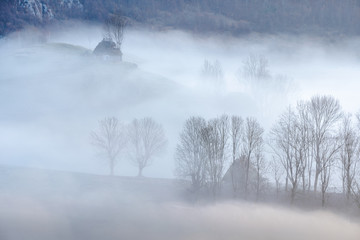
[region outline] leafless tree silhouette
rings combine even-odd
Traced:
[[[107,117],[99,122],[99,130],[91,132],[91,143],[96,147],[104,154],[107,159],[109,166],[110,170],[110,174],[113,175],[115,166],[118,159],[118,156],[120,152],[124,147],[126,143],[126,137],[124,133],[124,127],[122,123],[118,119],[114,117]]]
[[[162,125],[158,124],[151,118],[145,118],[141,119],[134,119],[130,125],[128,130],[129,150],[129,155],[132,163],[138,167],[138,176],[142,176],[143,169],[148,166],[152,164],[154,157],[158,156],[164,149],[166,146],[167,142],[164,131]]]

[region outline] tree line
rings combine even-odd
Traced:
[[[315,96],[307,101],[300,101],[294,106],[289,106],[281,115],[266,136],[264,130],[256,119],[248,117],[245,120],[239,116],[229,116],[225,115],[212,119],[206,120],[201,117],[190,117],[184,124],[175,153],[176,175],[191,182],[191,190],[195,195],[210,194],[215,198],[221,193],[221,188],[226,185],[226,181],[230,182],[234,197],[240,197],[246,199],[252,196],[258,199],[264,190],[275,192],[284,191],[289,194],[290,203],[294,203],[299,193],[313,196],[316,200],[320,194],[321,206],[326,205],[330,184],[340,180],[343,194],[347,202],[353,201],[360,206],[360,115],[353,116],[348,113],[344,113],[338,100],[331,96]],[[272,182],[273,188],[268,184]]]
[[[23,6],[25,1],[3,0],[0,5],[0,35],[4,35],[12,31],[17,30],[29,24],[40,26],[52,21],[68,19],[78,19],[102,22],[111,14],[121,11],[127,18],[131,19],[132,24],[138,24],[161,28],[174,28],[199,32],[213,32],[230,33],[236,35],[254,32],[267,33],[307,33],[320,34],[325,36],[333,34],[351,34],[355,35],[360,33],[360,29],[357,23],[360,21],[359,0],[274,0],[270,1],[266,0],[180,0],[176,1],[162,0],[78,0],[76,7],[70,7],[62,1],[49,0],[35,1],[50,10],[55,18],[47,19],[39,19],[35,17]]]
[[[242,182],[237,181],[235,170],[234,168],[231,173],[231,180],[233,189],[235,196],[241,185],[246,196],[249,190],[250,180],[250,170],[254,165],[258,173],[257,189],[260,190],[260,173],[264,168],[263,162],[264,140],[263,138],[264,130],[255,118],[248,117],[244,120],[238,116],[230,116],[225,115],[207,121],[201,117],[192,117],[187,120],[180,135],[180,141],[175,151],[176,171],[177,176],[191,180],[191,191],[198,194],[210,191],[214,199],[220,193],[228,160],[231,159],[233,166],[241,156],[244,163]]]
[[[360,29],[356,23],[360,21],[359,4],[358,0],[302,0],[298,1],[292,0],[251,0],[180,0],[176,1],[162,0],[138,0],[134,1],[124,0],[105,0],[101,1],[87,0],[81,0],[83,7],[83,11],[78,13],[79,17],[87,19],[101,21],[107,18],[108,14],[119,10],[135,22],[154,26],[165,27],[171,27],[200,32],[229,32],[233,34],[242,34],[252,32],[262,32],[269,33],[274,32],[297,33],[333,33],[331,32],[358,34]]]
[[[289,201],[292,205],[299,196],[308,196],[320,200],[321,206],[325,206],[327,202],[327,195],[335,191],[330,189],[331,184],[341,185],[342,196],[346,203],[355,203],[360,209],[360,114],[353,115],[343,111],[338,100],[331,96],[313,96],[310,100],[297,102],[296,106],[290,106],[281,114],[267,134],[256,118],[224,115],[210,119],[197,116],[192,116],[186,120],[180,134],[174,157],[176,176],[190,183],[189,192],[197,199],[210,197],[215,200],[223,195],[225,191],[231,191],[232,197],[249,200],[253,199],[258,200],[266,195],[277,195],[281,192],[288,196]],[[120,153],[125,153],[127,158],[138,168],[138,176],[142,176],[143,171],[164,149],[167,143],[165,133],[161,124],[157,123],[151,118],[134,119],[131,123],[125,124],[116,118],[112,117],[99,121],[99,128],[91,133],[91,142],[107,161],[112,176]]]

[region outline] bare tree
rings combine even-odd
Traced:
[[[238,191],[240,186],[240,181],[239,177],[240,177],[238,172],[234,172],[240,170],[235,167],[235,161],[240,158],[241,146],[241,141],[243,133],[243,120],[241,117],[237,116],[232,116],[231,119],[231,126],[230,133],[232,152],[232,157],[231,178],[234,197],[236,197]]]
[[[351,190],[353,199],[358,208],[360,209],[360,178],[358,179],[356,179],[353,183]]]
[[[118,119],[114,117],[110,117],[99,121],[99,130],[91,132],[91,143],[101,151],[107,158],[110,170],[110,174],[113,175],[116,162],[117,162],[120,151],[124,148],[126,143],[126,139],[124,135],[124,127],[122,123]]]
[[[355,203],[360,210],[360,167],[356,167],[355,170],[355,176],[353,180],[353,182],[351,188],[352,197]],[[357,126],[359,130],[360,128],[360,113],[359,111],[356,115],[357,121]]]
[[[270,167],[271,171],[273,174],[274,181],[275,181],[276,196],[277,198],[280,192],[281,184],[281,182],[280,181],[283,176],[284,172],[284,169],[282,165],[278,160],[278,159],[273,156],[271,161],[270,163]]]
[[[242,154],[245,158],[245,182],[244,186],[245,198],[247,197],[249,184],[250,168],[252,161],[253,156],[254,158],[255,151],[263,142],[263,134],[264,130],[263,129],[257,121],[256,119],[252,118],[247,118],[245,122],[244,133],[243,137],[242,138]]]
[[[232,148],[232,159],[234,163],[236,159],[237,158],[240,156],[241,138],[243,134],[243,120],[241,117],[237,116],[232,116],[231,119],[231,129],[230,133]]]
[[[109,16],[109,17],[105,22],[104,31],[105,29],[105,37],[112,40],[116,43],[116,47],[121,50],[121,46],[123,41],[124,31],[127,24],[127,19],[123,16],[120,14],[113,14]]]
[[[302,177],[303,193],[307,189],[308,193],[311,188],[312,178],[314,155],[313,133],[311,124],[309,106],[306,102],[301,101],[297,103],[297,109],[296,107],[298,118],[298,124],[300,129],[302,149],[303,150],[302,163],[303,170],[302,171]]]
[[[310,180],[306,179],[307,177],[310,178],[311,174],[312,158],[313,154],[312,153],[312,134],[309,117],[309,112],[306,103],[302,102],[297,102],[295,124],[296,130],[295,135],[296,133],[296,138],[295,145],[291,146],[297,151],[295,156],[300,164],[300,168],[302,188],[303,192],[306,192],[307,184],[311,184]]]
[[[222,81],[224,76],[221,64],[220,63],[217,59],[213,63],[207,60],[204,60],[204,63],[202,69],[202,75],[206,78],[208,78],[216,81],[218,82]]]
[[[270,133],[270,147],[272,148],[274,156],[277,159],[281,162],[285,170],[287,179],[291,184],[291,192],[290,199],[292,204],[295,198],[299,183],[302,172],[301,152],[299,144],[299,133],[297,125],[297,121],[295,112],[290,108],[283,114],[281,116],[279,120],[272,129]]]
[[[291,184],[291,203],[293,202],[298,188],[301,183],[303,191],[310,190],[313,165],[315,161],[314,192],[316,193],[319,182],[321,186],[321,198],[322,206],[325,206],[325,197],[331,177],[332,169],[340,146],[338,138],[335,134],[335,127],[337,122],[341,116],[340,106],[337,100],[329,96],[316,96],[307,102],[298,102],[295,112],[290,108],[280,119],[272,130],[271,135],[272,140],[270,144],[273,150],[274,156],[281,161],[286,172],[286,178]]]
[[[129,155],[132,163],[138,167],[138,176],[142,176],[143,169],[151,164],[156,156],[160,154],[164,149],[167,143],[164,131],[162,125],[158,124],[151,118],[144,118],[139,120],[135,118],[132,122],[129,127],[128,135],[129,141]]]
[[[359,163],[360,137],[352,123],[350,114],[343,117],[339,135],[341,143],[340,154],[342,177],[343,192],[345,195],[347,200],[349,201],[351,196],[351,191],[354,181],[357,167]]]
[[[321,199],[322,208],[323,206],[324,208],[326,201],[326,195],[328,187],[330,182],[334,164],[338,156],[338,152],[339,152],[341,146],[340,143],[338,136],[330,135],[332,134],[327,134],[324,138],[324,140],[320,148],[320,156],[321,154],[320,165],[321,169],[320,174]]]
[[[206,186],[207,174],[207,167],[206,154],[203,146],[203,142],[202,132],[206,127],[206,122],[204,118],[198,117],[191,117],[186,121],[182,131],[180,135],[180,143],[177,145],[175,155],[176,175],[183,178],[190,178],[192,186],[192,191],[197,194]]]
[[[264,153],[263,155],[264,149],[264,145],[262,140],[261,142],[256,148],[254,154],[254,163],[256,174],[255,184],[256,192],[256,200],[258,200],[260,196],[260,194],[264,189],[265,185],[265,181],[263,178],[266,172],[267,164],[265,160]]]
[[[329,164],[322,161],[328,161],[329,154],[324,150],[328,150],[329,146],[329,140],[333,139],[328,135],[333,134],[335,125],[341,117],[341,108],[339,103],[336,99],[331,96],[313,96],[308,104],[309,106],[309,111],[310,121],[313,137],[313,146],[315,165],[314,193],[317,191],[319,177],[323,169],[323,166]]]
[[[225,115],[218,118],[212,119],[207,122],[202,118],[198,117],[192,117],[187,120],[180,136],[180,142],[177,146],[175,155],[176,165],[176,174],[181,177],[190,178],[192,183],[192,188],[196,194],[197,193],[206,188],[210,191],[215,200],[220,190],[226,161],[227,159],[227,144],[229,132],[229,122],[228,117]]]
[[[265,80],[270,78],[270,74],[268,68],[268,61],[264,56],[251,54],[247,57],[243,63],[243,66],[242,73],[245,78],[251,80],[260,81]]]
[[[207,159],[207,164],[208,184],[215,200],[221,188],[221,184],[224,172],[225,165],[227,158],[226,151],[228,138],[229,124],[228,116],[224,115],[222,116],[208,121],[207,127],[202,130],[202,134],[204,149],[206,153]]]

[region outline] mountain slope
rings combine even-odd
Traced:
[[[0,35],[4,35],[12,31],[19,29],[28,24],[37,26],[44,25],[50,22],[59,21],[66,19],[77,19],[101,22],[113,13],[120,12],[131,20],[131,24],[163,29],[174,28],[188,30],[201,33],[214,32],[218,33],[243,34],[252,32],[267,33],[307,33],[324,35],[335,34],[359,34],[360,9],[358,1],[350,0],[304,0],[300,1],[288,0],[257,0],[253,1],[215,0],[179,0],[175,1],[161,0],[139,0],[135,1],[121,0],[63,0],[59,1],[53,0],[3,0],[0,5]]]

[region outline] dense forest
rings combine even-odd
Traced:
[[[104,21],[110,13],[120,12],[129,19],[132,25],[163,29],[180,29],[203,33],[213,32],[220,33],[228,33],[234,35],[245,34],[254,32],[263,33],[302,33],[315,34],[324,36],[355,35],[360,33],[360,28],[357,24],[360,20],[360,2],[356,0],[273,0],[241,0],[237,1],[231,0],[179,0],[175,1],[163,0],[136,0],[132,1],[126,0],[65,0],[61,1],[49,0],[23,0],[19,1],[11,0],[3,0],[0,4],[0,36],[28,25],[43,26],[50,22],[55,22],[70,19],[76,19],[99,22]]]

